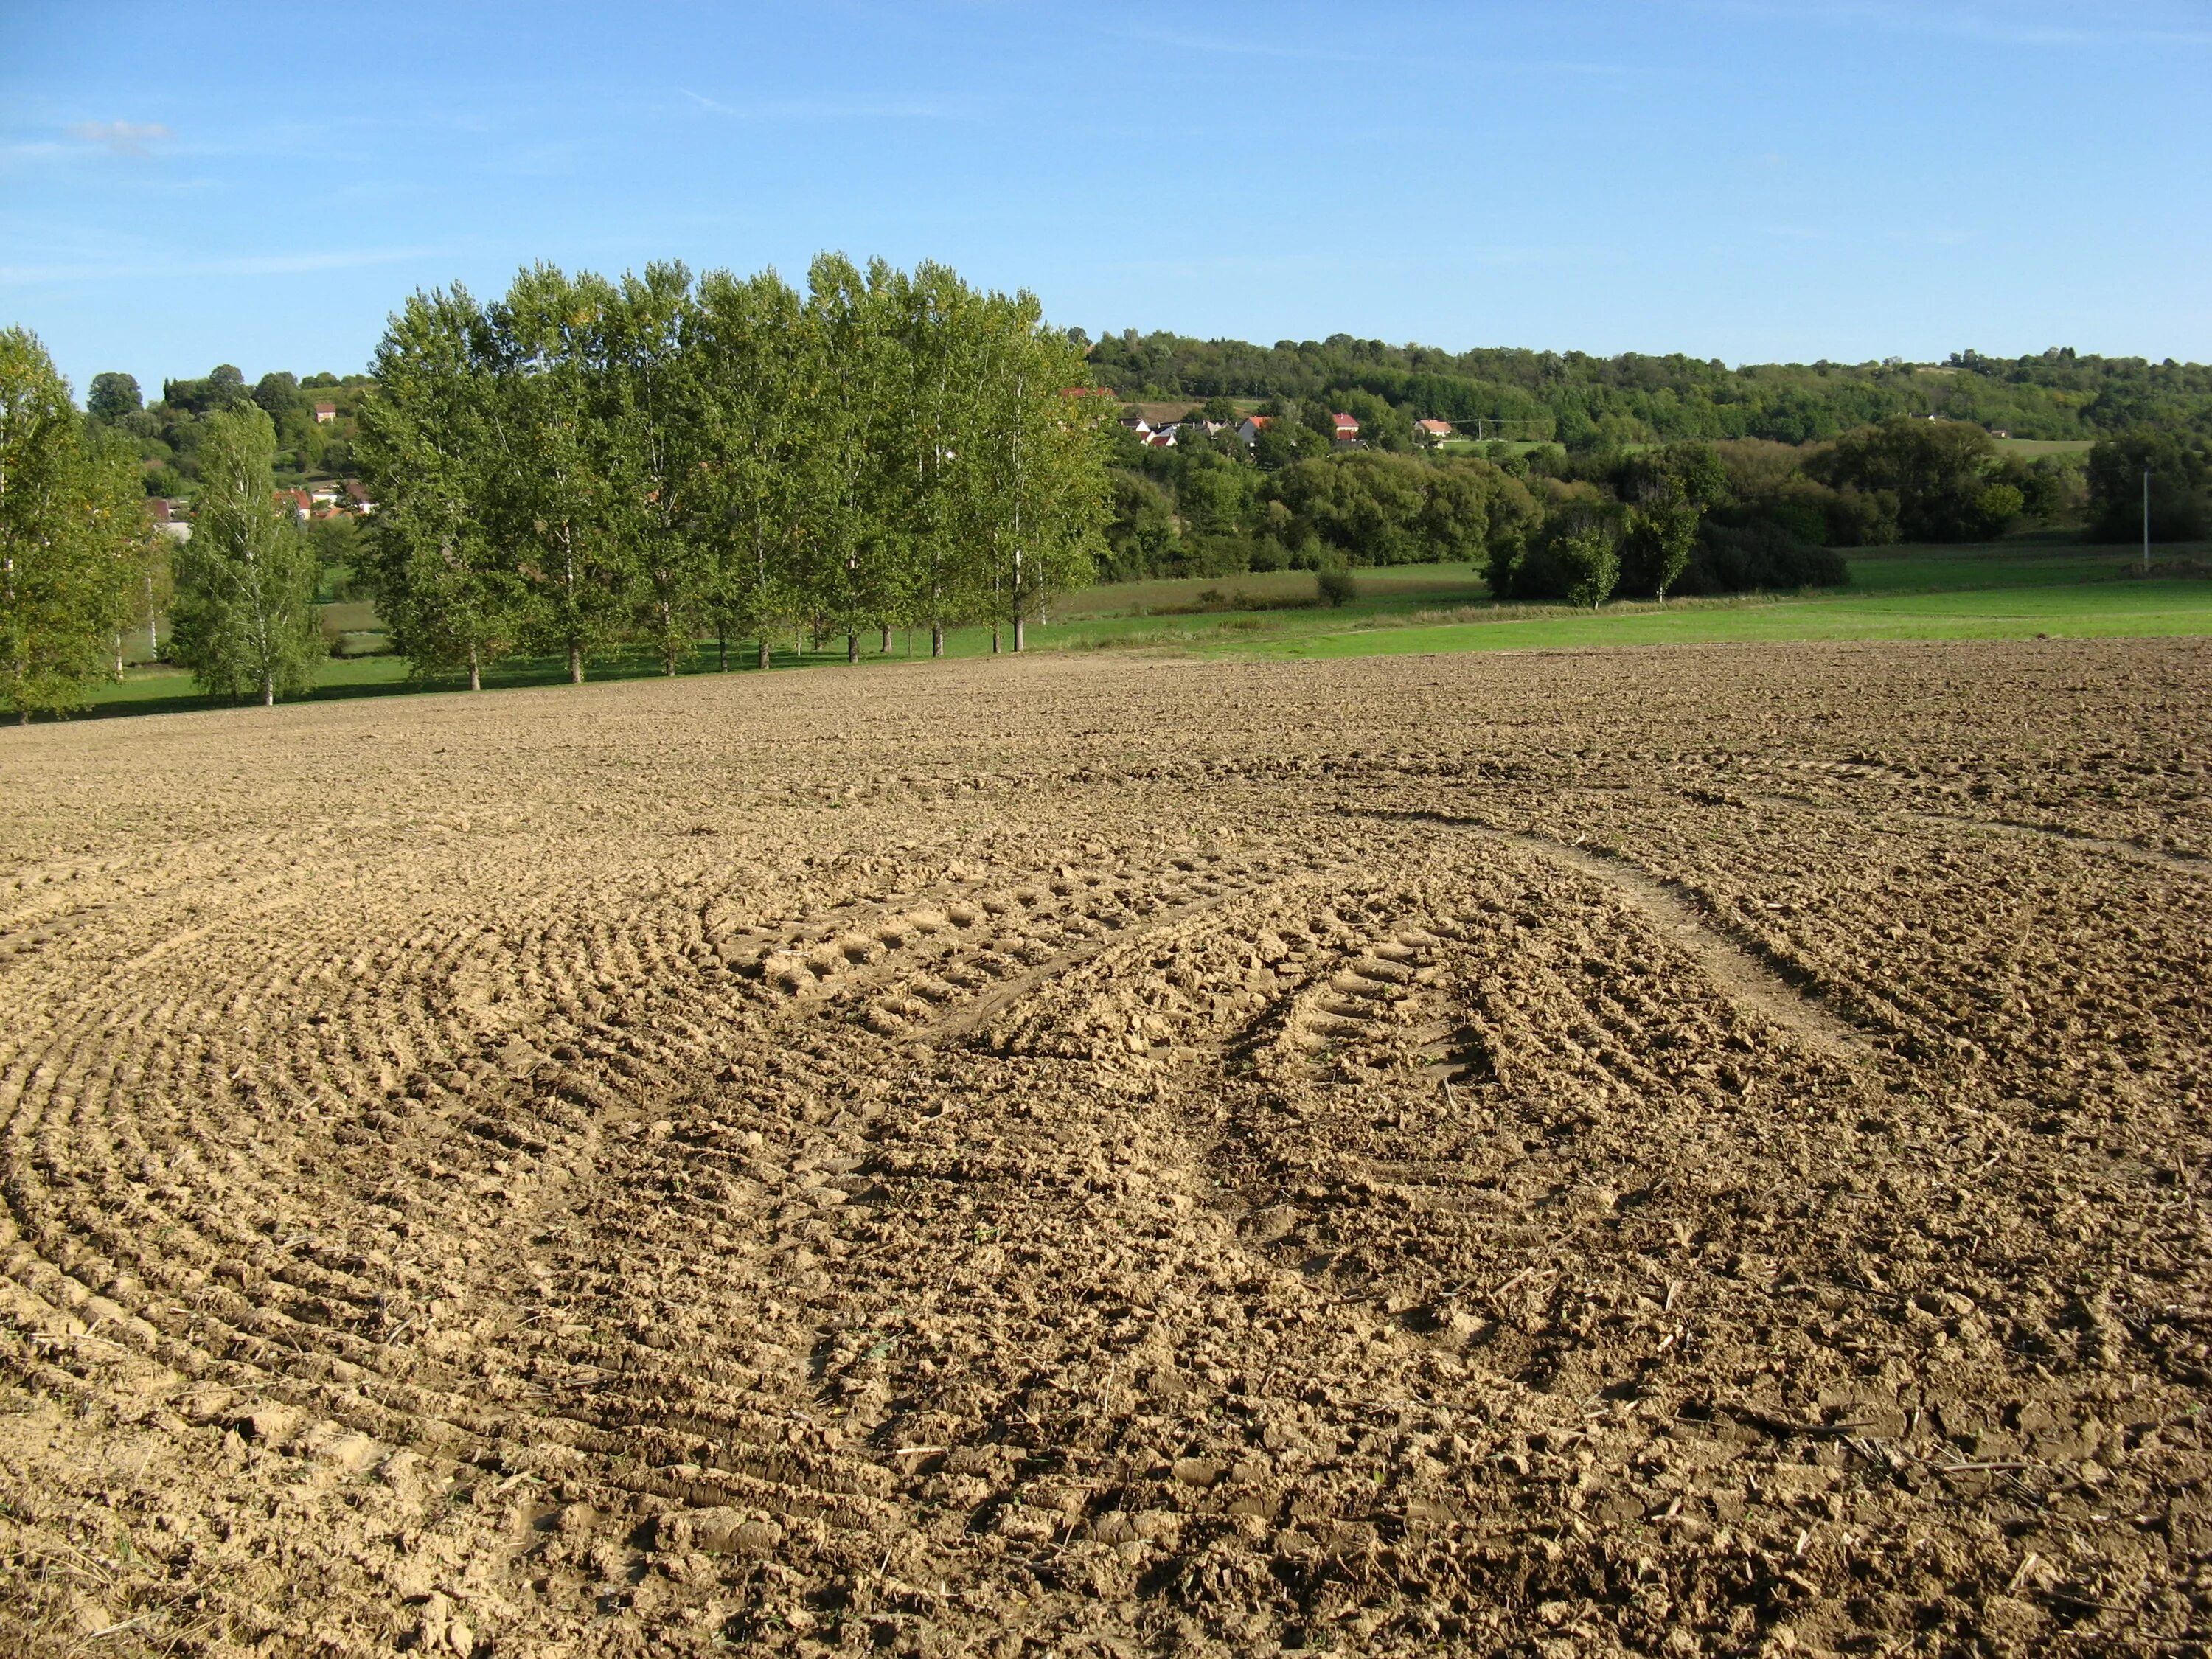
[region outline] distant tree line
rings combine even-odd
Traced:
[[[1899,416],[1811,446],[1753,439],[1567,448],[1498,441],[1449,451],[1412,441],[1412,417],[1352,393],[1322,400],[1270,398],[1258,407],[1266,425],[1241,437],[1225,423],[1237,412],[1224,397],[1192,406],[1165,447],[1123,430],[1115,457],[1107,572],[1115,579],[1465,559],[1483,565],[1497,597],[1550,600],[1717,593],[1838,584],[1848,579],[1839,547],[1989,540],[2021,525],[2082,526],[2099,539],[2131,539],[2140,530],[2143,472],[2151,472],[2154,540],[2190,540],[2205,533],[2209,466],[2203,447],[2185,430],[2136,429],[2100,439],[2087,456],[2002,454],[1985,429],[1966,422]],[[1332,403],[1359,422],[1355,442],[1337,441]]]
[[[1901,362],[1729,366],[1678,355],[1614,356],[1498,349],[1458,352],[1340,336],[1271,346],[1127,331],[1091,346],[1091,363],[1098,380],[1127,399],[1274,398],[1323,404],[1357,415],[1372,447],[1412,448],[1411,417],[1430,417],[1465,423],[1470,435],[1553,441],[1571,450],[1610,445],[1753,438],[1796,445],[1826,440],[1900,416],[1931,416],[2034,439],[2090,440],[2145,427],[2192,434],[2199,443],[2212,438],[2212,366],[2081,356],[2067,347],[2007,361],[1963,351],[1940,366]],[[1373,420],[1348,398],[1368,396],[1399,418]]]
[[[1022,649],[1026,625],[1053,592],[1090,579],[1109,506],[1104,462],[1115,404],[1091,392],[1080,348],[1042,323],[1033,296],[980,292],[933,264],[908,272],[825,255],[813,263],[804,295],[769,271],[747,278],[661,264],[618,280],[535,266],[489,304],[457,288],[414,295],[392,320],[373,363],[375,389],[362,404],[358,458],[379,506],[368,526],[367,574],[396,647],[422,673],[480,675],[501,656],[556,654],[579,680],[589,659],[612,647],[648,647],[672,674],[704,636],[726,668],[732,643],[750,641],[765,666],[775,635],[843,638],[856,660],[864,631],[925,628],[940,655],[949,626],[986,620]]]

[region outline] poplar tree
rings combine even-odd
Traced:
[[[313,688],[323,651],[311,609],[318,573],[313,550],[276,503],[272,475],[276,434],[268,414],[250,402],[238,402],[207,416],[198,455],[201,484],[194,501],[191,533],[177,562],[172,650],[210,694],[258,697],[264,705]]]
[[[649,264],[643,276],[628,276],[606,297],[600,331],[605,356],[596,380],[601,473],[606,484],[607,532],[620,565],[634,574],[639,635],[651,644],[666,674],[673,676],[709,617],[711,559],[695,530],[695,517],[706,493],[699,476],[701,437],[695,397],[696,365],[683,349],[692,304],[690,275],[680,263]]]
[[[1012,296],[994,294],[985,304],[988,319],[969,414],[965,518],[988,567],[994,650],[1001,621],[1011,624],[1013,649],[1025,649],[1027,623],[1050,595],[1090,577],[1110,500],[1103,465],[1105,438],[1099,399],[1068,395],[1086,383],[1082,353],[1062,334],[1043,327],[1036,296],[1024,291]]]
[[[612,534],[597,385],[605,367],[604,326],[615,295],[605,280],[587,274],[572,280],[554,266],[539,265],[520,272],[504,299],[489,308],[493,341],[492,456],[484,489],[494,531],[514,553],[520,588],[518,636],[524,647],[564,654],[571,683],[582,684],[586,659],[620,636],[634,586],[623,538]]]
[[[704,572],[708,608],[717,631],[720,666],[726,668],[728,641],[732,635],[757,634],[759,668],[769,666],[771,629],[802,613],[799,556],[810,509],[808,481],[818,469],[819,458],[806,428],[820,380],[818,362],[799,294],[771,270],[744,280],[719,270],[702,279],[688,347],[696,362],[694,418],[698,422],[697,461],[705,493],[696,532],[705,549]]]
[[[1086,380],[1081,353],[1041,322],[1033,296],[979,295],[945,267],[925,264],[911,274],[828,254],[813,262],[804,298],[771,271],[745,280],[712,271],[696,286],[680,264],[656,265],[615,283],[542,265],[521,271],[502,300],[481,309],[461,290],[417,296],[392,319],[377,360],[380,386],[363,413],[363,457],[385,505],[373,530],[380,602],[402,648],[421,666],[471,669],[507,650],[565,653],[572,682],[599,650],[628,640],[648,642],[669,673],[709,630],[725,669],[732,635],[756,635],[763,668],[775,627],[802,621],[816,639],[837,630],[857,660],[862,629],[927,625],[938,655],[951,624],[982,617],[1013,623],[1018,649],[1044,597],[1085,574],[1108,513],[1103,401],[1066,395]]]
[[[471,690],[481,690],[483,668],[511,647],[518,619],[520,579],[489,528],[492,453],[489,324],[482,307],[459,286],[413,296],[391,320],[372,364],[376,388],[362,407],[356,452],[379,507],[368,526],[367,574],[394,644],[416,674],[466,672]]]
[[[886,398],[897,377],[896,337],[890,325],[890,267],[875,260],[865,275],[842,255],[824,254],[810,269],[808,313],[825,368],[828,395],[817,404],[811,424],[826,486],[815,491],[813,563],[817,603],[848,639],[848,661],[858,661],[860,629],[887,621],[897,606],[900,564],[895,520],[883,510]]]
[[[890,306],[898,341],[899,379],[890,423],[894,463],[884,483],[906,565],[904,623],[928,627],[933,658],[944,656],[947,626],[975,610],[975,570],[960,558],[958,537],[958,404],[976,369],[981,308],[975,293],[948,268],[925,262],[909,277],[894,273]]]
[[[153,535],[138,484],[138,467],[129,444],[111,433],[88,431],[43,346],[27,330],[0,330],[0,705],[27,722],[33,712],[59,714],[86,702],[91,685],[109,676],[111,645],[130,621],[137,588],[152,573]]]

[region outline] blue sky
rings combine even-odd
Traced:
[[[948,262],[980,283],[1035,289],[1056,322],[1274,340],[1343,333],[1444,344],[1685,352],[1742,362],[2042,349],[2212,359],[2212,4],[1741,0],[1146,6],[1020,3],[571,4],[381,0],[374,9],[0,0],[0,320],[37,329],[81,392],[95,370],[125,368],[148,386],[213,365],[356,371],[406,292],[455,281],[493,293],[529,260],[614,271],[657,258],[799,275],[817,249]]]

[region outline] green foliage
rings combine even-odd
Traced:
[[[349,571],[360,560],[365,538],[361,521],[349,514],[337,514],[311,520],[302,530],[314,552],[319,568],[327,570],[333,567],[344,567]]]
[[[1816,464],[1822,480],[1837,488],[1894,497],[1899,531],[1910,540],[1936,542],[1972,540],[1988,533],[1978,501],[1996,453],[1987,433],[1979,427],[1957,422],[1896,418],[1846,434]]]
[[[1662,601],[1688,566],[1696,548],[1704,507],[1677,484],[1654,483],[1629,509],[1621,570],[1622,581],[1631,592],[1650,595]]]
[[[114,637],[131,620],[132,600],[150,568],[155,551],[129,444],[109,432],[86,430],[70,401],[69,390],[36,337],[21,329],[0,330],[0,707],[26,720],[34,713],[58,714],[82,705],[115,665]]]
[[[1592,522],[1570,531],[1554,542],[1552,552],[1565,575],[1565,596],[1570,603],[1597,610],[1612,593],[1618,584],[1620,570],[1619,544],[1607,525]]]
[[[277,448],[272,470],[294,480],[355,475],[351,450],[356,408],[368,384],[365,377],[317,374],[302,381],[286,370],[264,374],[249,392],[239,370],[225,364],[204,379],[166,381],[163,399],[149,408],[140,407],[137,382],[125,374],[96,375],[88,410],[94,421],[124,434],[137,447],[145,495],[171,498],[187,497],[198,479],[198,454],[204,419],[216,411],[250,400],[270,416],[276,433]],[[314,405],[325,400],[335,404],[334,417],[319,422]]]
[[[394,315],[374,360],[379,393],[362,409],[360,453],[379,501],[363,537],[362,572],[394,644],[419,674],[465,672],[479,686],[484,663],[510,642],[519,616],[523,587],[519,562],[503,555],[492,538],[485,483],[497,474],[501,458],[485,363],[493,349],[487,317],[471,295],[459,288],[415,295]]]
[[[1974,497],[1974,511],[1984,536],[1992,537],[2001,535],[2022,515],[2026,499],[2021,488],[2007,483],[1990,483],[1984,487]]]
[[[1297,464],[1267,480],[1266,496],[1288,514],[1284,533],[1290,546],[1314,544],[1346,563],[1365,566],[1479,558],[1495,545],[1512,541],[1535,517],[1535,507],[1524,485],[1487,462],[1472,459],[1437,462],[1419,457],[1352,451]]]
[[[1108,550],[1100,561],[1101,576],[1108,581],[1135,580],[1176,568],[1180,538],[1171,497],[1165,486],[1137,472],[1116,467],[1110,475],[1112,515],[1103,532]]]
[[[1347,568],[1331,566],[1316,572],[1316,590],[1318,598],[1333,608],[1340,608],[1357,599],[1358,591],[1357,580]]]
[[[1130,331],[1101,339],[1091,352],[1097,377],[1123,398],[1243,397],[1346,409],[1354,391],[1375,396],[1407,417],[1434,416],[1461,422],[1468,435],[1559,440],[1573,449],[1602,449],[1654,441],[1762,439],[1795,445],[1828,441],[1895,416],[1934,415],[2033,439],[2090,438],[2147,423],[2212,435],[2212,367],[2081,356],[2066,348],[2006,362],[1965,351],[1934,367],[1903,363],[1727,365],[1678,356],[1618,356],[1487,349],[1459,353],[1344,336],[1267,346]]]
[[[1088,396],[1079,348],[1042,323],[1033,296],[975,293],[942,266],[907,272],[826,255],[814,263],[803,299],[772,272],[746,280],[658,264],[616,282],[539,266],[522,272],[501,301],[480,308],[463,293],[416,296],[387,331],[362,424],[362,457],[382,502],[373,527],[378,592],[399,646],[427,673],[471,670],[509,651],[562,653],[578,680],[588,661],[642,643],[674,674],[700,637],[755,635],[764,661],[774,629],[845,635],[855,657],[863,631],[988,617],[1022,630],[1052,592],[1091,576],[1110,499],[1103,465],[1110,410]]]
[[[275,428],[264,410],[241,398],[210,416],[201,447],[203,484],[195,504],[191,535],[178,557],[173,621],[174,655],[213,696],[258,698],[264,704],[313,689],[323,647],[310,611],[318,574],[313,550],[276,503],[271,465],[275,450]]]
[[[139,386],[134,377],[123,372],[104,372],[94,375],[88,398],[88,413],[99,422],[113,422],[143,410],[143,398]]]
[[[2211,514],[2206,499],[2208,477],[2212,475],[2203,444],[2172,430],[2142,428],[2100,440],[2089,454],[2086,471],[2087,494],[2094,537],[2112,541],[2134,540],[2144,532],[2145,476],[2148,474],[2149,537],[2158,543],[2202,538]]]
[[[1703,529],[1698,549],[1674,590],[1685,595],[1714,595],[1758,591],[1784,591],[1845,584],[1850,579],[1848,566],[1840,552],[1802,539],[1771,520],[1755,519],[1739,525],[1710,521]]]

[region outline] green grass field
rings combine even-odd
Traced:
[[[1358,597],[1340,609],[1317,604],[1313,574],[1294,571],[1103,585],[1061,596],[1029,633],[1032,650],[1115,649],[1224,656],[1304,657],[1778,641],[2212,635],[2212,581],[2133,578],[2136,548],[2087,545],[2057,532],[2038,532],[1984,546],[1900,546],[1850,552],[1851,586],[1841,590],[1606,606],[1600,613],[1492,602],[1477,569],[1465,563],[1388,567],[1356,572]],[[147,665],[100,690],[89,714],[118,715],[219,707],[179,671]],[[314,700],[459,690],[456,679],[412,680],[398,658],[326,660]],[[485,677],[490,688],[556,684],[565,678],[565,663],[550,658],[501,662]],[[844,665],[842,640],[811,643],[786,635],[774,642],[773,668]],[[896,630],[887,658],[876,632],[863,635],[862,664],[927,661],[927,634]],[[661,672],[655,660],[635,652],[592,662],[591,679],[645,678]],[[948,654],[965,659],[991,652],[990,629],[971,625],[951,630]],[[358,602],[320,608],[328,622],[356,629],[374,624],[373,612]],[[2203,544],[2156,549],[2160,560],[2206,562],[2212,550]],[[716,672],[715,649],[705,643],[679,666],[684,674]],[[756,656],[752,641],[732,642],[732,666],[749,672]]]
[[[2028,459],[2049,455],[2085,455],[2094,447],[2092,440],[2036,440],[2006,437],[1991,440],[1998,453]]]
[[[1609,608],[1606,612],[1516,617],[1511,607],[1499,607],[1493,620],[1325,633],[1214,646],[1212,653],[1299,658],[1521,649],[1546,649],[1790,641],[2071,638],[2212,635],[2212,583],[2198,580],[2155,580],[2056,587],[2018,586],[1968,591],[1682,602],[1673,605]]]

